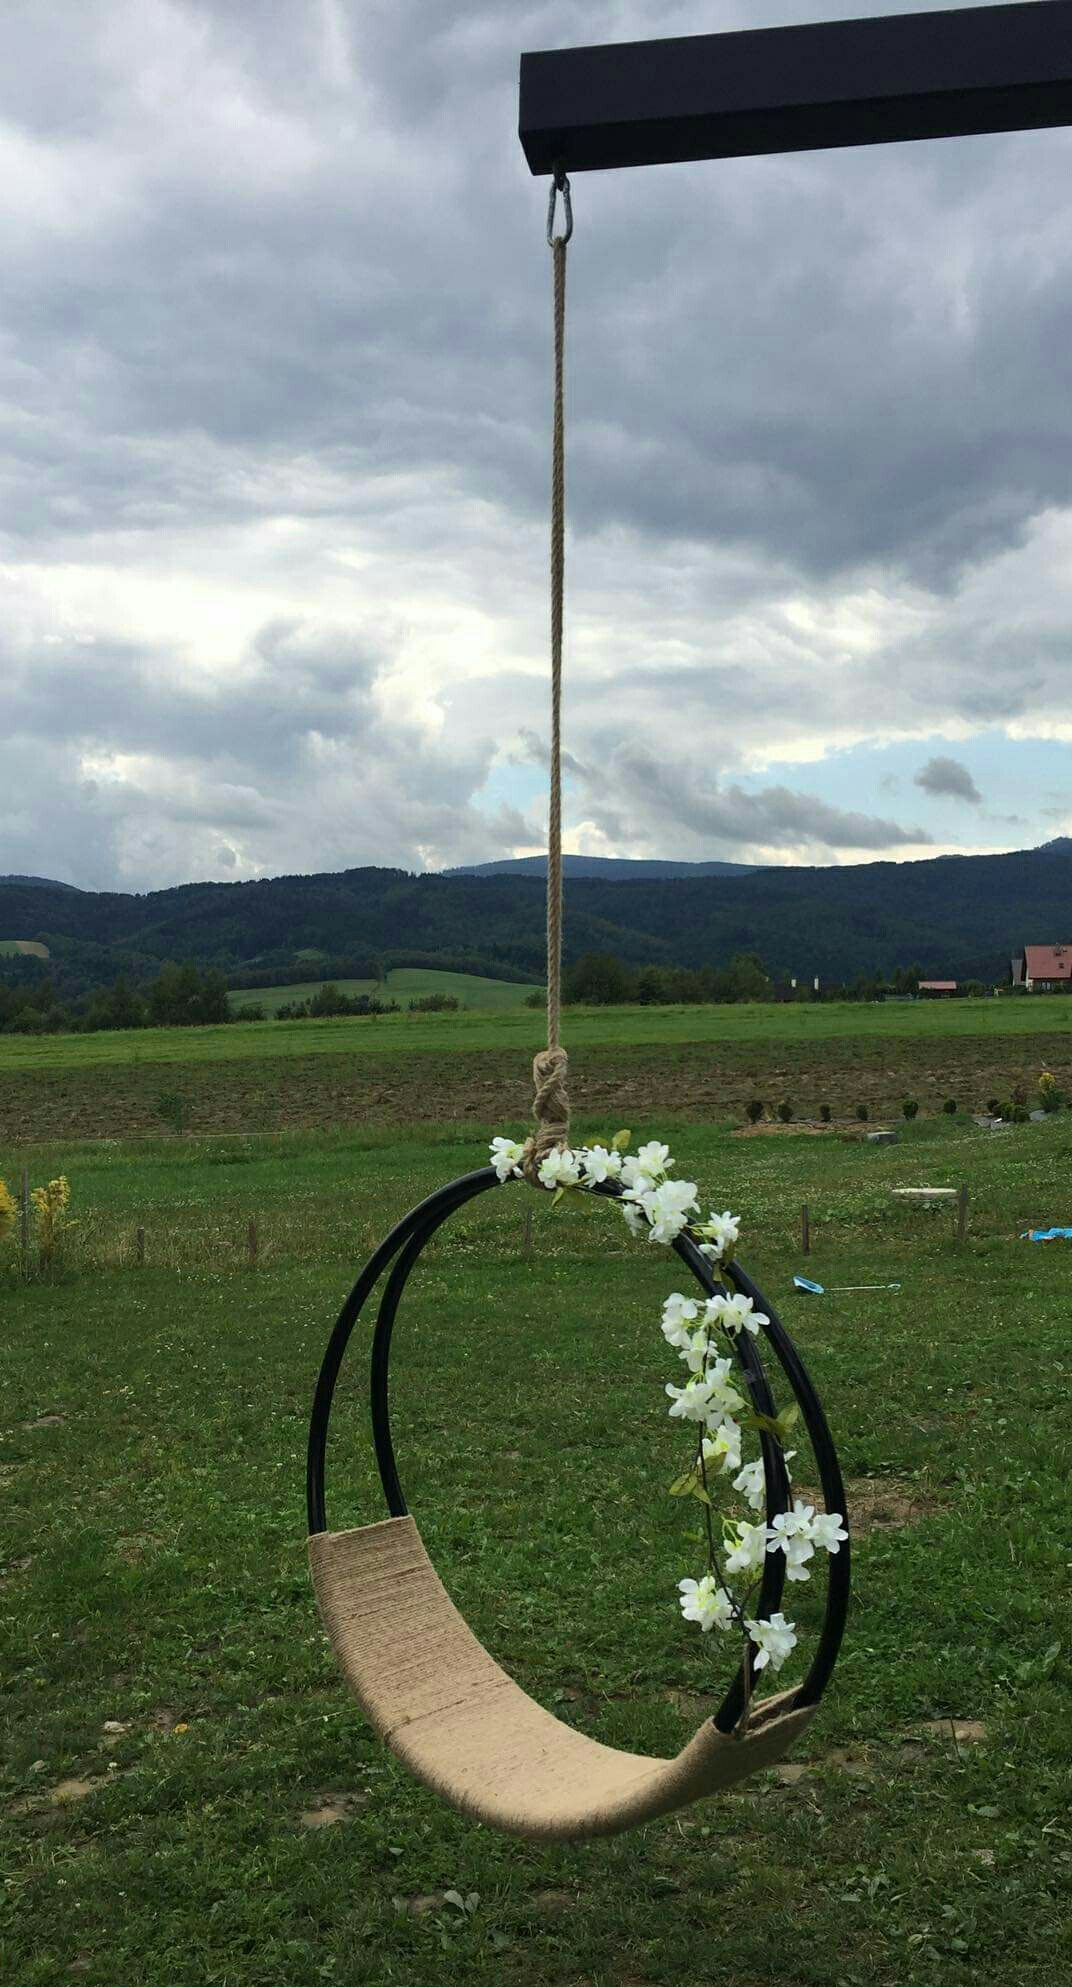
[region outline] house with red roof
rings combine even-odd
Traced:
[[[1072,991],[1072,943],[1058,943],[1047,945],[1026,945],[1017,959],[1023,963],[1019,975],[1014,974],[1014,983],[1022,984],[1028,991],[1043,992]]]

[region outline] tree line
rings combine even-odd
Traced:
[[[99,986],[80,999],[61,1000],[50,976],[25,985],[0,984],[0,1034],[39,1034],[65,1032],[88,1032],[163,1026],[220,1024],[232,1020],[225,977],[214,969],[202,971],[192,964],[165,963],[156,978],[141,988],[133,986],[121,975],[109,986]]]
[[[599,1005],[730,1004],[744,1001],[775,1002],[850,1001],[867,1002],[918,996],[923,969],[918,963],[896,969],[888,978],[863,974],[848,982],[831,982],[816,989],[811,980],[796,983],[774,978],[757,952],[743,951],[734,954],[726,966],[698,968],[650,965],[634,968],[610,952],[588,952],[564,969],[562,998],[569,1004]],[[967,995],[988,993],[992,989],[981,981],[961,982],[961,991]],[[542,1004],[543,995],[530,996],[532,1006]]]

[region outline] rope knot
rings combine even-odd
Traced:
[[[534,1095],[533,1110],[536,1128],[525,1144],[522,1160],[523,1174],[532,1186],[539,1186],[539,1167],[550,1152],[569,1143],[570,1106],[566,1086],[568,1059],[565,1050],[556,1046],[539,1051],[534,1059],[533,1068]]]

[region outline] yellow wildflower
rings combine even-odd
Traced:
[[[17,1204],[4,1181],[0,1178],[0,1241],[6,1239],[15,1229],[17,1217]]]

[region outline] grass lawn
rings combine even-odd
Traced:
[[[506,982],[471,974],[442,971],[437,969],[393,968],[387,974],[386,983],[370,979],[345,979],[332,982],[349,998],[359,994],[374,994],[397,1001],[403,1008],[414,998],[438,993],[455,997],[462,1007],[485,1012],[509,1011],[522,1006],[535,984]],[[234,990],[228,995],[232,1009],[237,1012],[245,1005],[259,1005],[267,1016],[274,1017],[280,1006],[308,999],[327,983],[322,979],[265,988]]]
[[[2,1660],[0,1979],[24,1987],[80,1978],[97,1987],[315,1987],[315,1983],[506,1983],[506,1987],[724,1987],[1043,1987],[1067,1973],[1072,1879],[1067,1507],[1070,1255],[1016,1240],[1026,1223],[1066,1220],[1072,1119],[990,1135],[938,1119],[916,1124],[893,1149],[790,1136],[752,1140],[665,1122],[682,1170],[745,1216],[743,1255],[798,1334],[837,1433],[857,1526],[854,1615],[833,1689],[791,1768],[608,1844],[542,1849],[467,1824],[404,1774],[344,1695],[315,1616],[304,1560],[302,1481],[308,1399],[332,1316],[369,1241],[420,1195],[483,1157],[476,1129],[43,1148],[32,1155],[34,1179],[65,1170],[73,1187],[70,1269],[58,1284],[0,1282],[4,1338]],[[396,1430],[403,1483],[448,1584],[498,1657],[555,1712],[610,1742],[652,1752],[678,1749],[717,1694],[727,1655],[676,1619],[675,1580],[693,1569],[687,1519],[664,1491],[683,1451],[660,1394],[674,1367],[658,1331],[658,1303],[681,1275],[666,1253],[629,1240],[613,1210],[589,1203],[555,1212],[518,1185],[490,1196],[449,1227],[432,1248],[397,1331]],[[382,1515],[366,1442],[361,1358],[347,1379],[328,1467],[329,1519],[339,1526]],[[799,1204],[808,1198],[816,1230],[809,1272],[825,1283],[902,1280],[900,1293],[803,1299],[790,1295]],[[970,1183],[971,1237],[958,1251],[947,1218],[895,1205],[891,1185]],[[150,1235],[148,1268],[120,1268],[120,1241],[142,1222]],[[260,1269],[250,1273],[233,1246],[254,1214],[264,1242]],[[24,1154],[0,1150],[8,1179]]]

